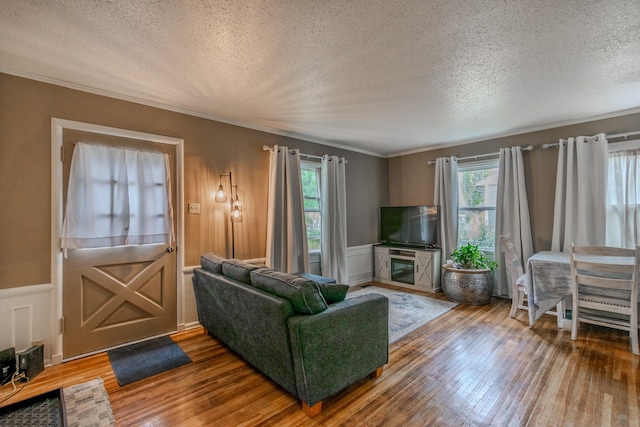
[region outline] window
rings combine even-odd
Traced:
[[[640,232],[639,228],[640,214],[640,165],[640,140],[617,143],[610,145],[608,168],[607,207],[606,219],[607,223],[606,236],[606,245],[633,248],[640,242]]]
[[[65,213],[62,232],[61,247],[65,249],[99,248],[126,245],[136,245],[168,243],[172,237],[172,226],[167,158],[164,154],[95,145],[78,142],[73,152]]]
[[[497,196],[498,168],[499,164],[497,160],[473,162],[458,165],[459,204],[458,213],[458,246],[470,243],[477,245],[491,257],[494,251],[495,245],[496,208]]]
[[[320,194],[320,178],[321,164],[313,162],[301,161],[301,172],[305,219],[307,233],[308,247],[309,251],[320,251],[321,227]]]

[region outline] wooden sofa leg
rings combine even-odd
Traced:
[[[317,415],[321,412],[322,406],[322,401],[318,402],[312,406],[309,406],[306,402],[302,401],[302,409],[305,414],[309,417],[313,417]]]
[[[209,333],[206,327],[203,327],[203,331],[204,335],[209,335]]]
[[[378,378],[382,375],[384,367],[382,366],[379,367],[375,370],[377,371],[372,372],[371,375],[374,378]]]

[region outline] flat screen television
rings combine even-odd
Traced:
[[[424,247],[439,247],[438,234],[439,211],[437,205],[426,205],[424,206],[403,206],[381,207],[380,214],[380,238],[382,244],[395,245],[419,246]]]

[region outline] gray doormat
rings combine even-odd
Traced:
[[[121,386],[167,371],[192,362],[188,355],[168,336],[161,337],[133,344],[108,351],[107,353],[118,382]]]

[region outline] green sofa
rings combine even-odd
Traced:
[[[199,321],[205,331],[221,341],[255,367],[302,401],[302,408],[308,416],[319,414],[324,399],[370,375],[377,377],[381,375],[383,365],[388,362],[388,299],[382,295],[370,294],[343,300],[349,286],[322,283],[229,259],[225,259],[210,253],[201,256],[201,267],[194,270],[193,283]]]

